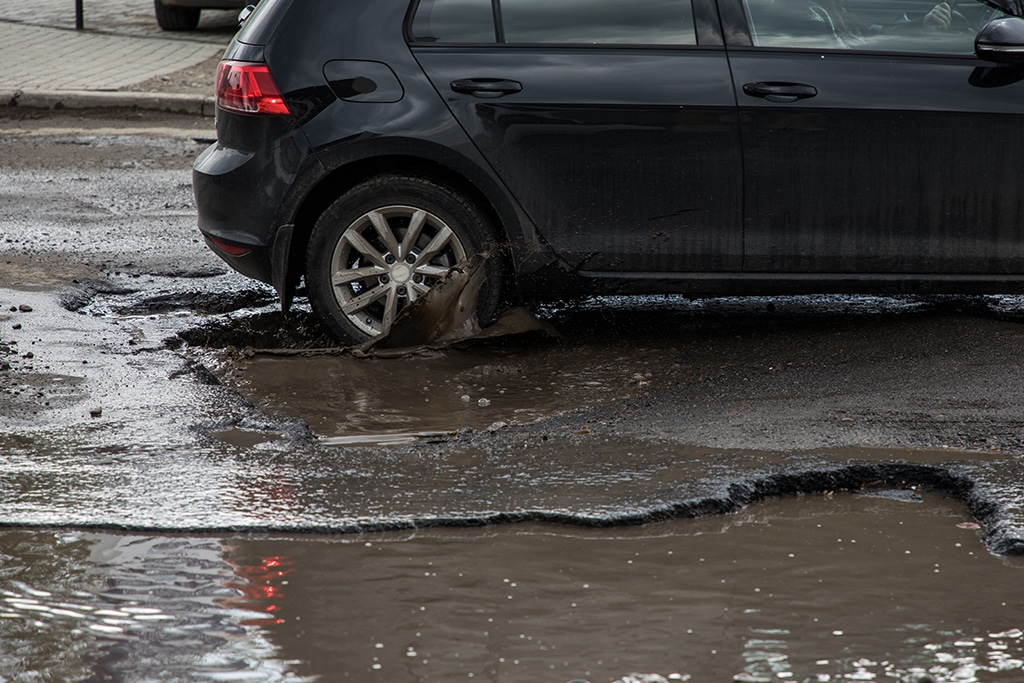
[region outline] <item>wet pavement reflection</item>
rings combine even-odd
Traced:
[[[165,295],[161,278],[129,279],[135,285],[63,296],[63,307],[49,292],[6,292],[34,310],[18,316],[20,347],[34,350],[23,360],[36,374],[6,376],[40,383],[11,387],[24,412],[12,414],[0,439],[0,488],[7,524],[129,530],[204,531],[250,530],[351,532],[523,521],[556,521],[589,526],[606,526],[727,512],[775,494],[861,488],[875,481],[933,485],[960,497],[985,526],[990,549],[1002,553],[1024,552],[1024,461],[997,450],[885,448],[762,451],[684,443],[666,425],[680,405],[688,412],[704,391],[706,410],[739,425],[721,425],[717,434],[730,438],[776,406],[772,391],[791,404],[790,376],[804,373],[803,388],[843,360],[813,360],[844,343],[843,356],[868,354],[885,373],[904,364],[878,349],[877,327],[930,328],[943,318],[927,314],[933,303],[895,299],[875,301],[863,315],[866,298],[789,299],[793,312],[781,316],[749,300],[708,304],[659,300],[653,310],[576,307],[567,315],[576,330],[570,340],[494,344],[408,359],[279,358],[223,347],[224,342],[292,342],[304,327],[265,321],[263,308],[246,308],[204,317],[194,311],[203,289],[235,286],[234,278],[197,283],[184,311]],[[763,352],[787,369],[783,378],[749,361],[752,329]],[[970,373],[1005,371],[1002,357],[990,352],[967,368]],[[987,327],[964,325],[958,345],[978,344]],[[595,332],[616,315],[619,321],[661,321],[661,325],[615,325],[601,338]],[[266,306],[259,292],[232,291],[236,299]],[[996,322],[1009,339],[1017,338],[1012,323]],[[684,412],[684,429],[702,423]],[[823,320],[832,320],[833,330],[818,332]],[[843,411],[828,427],[846,425]],[[903,308],[927,311],[915,320]],[[381,435],[397,441],[384,448]],[[937,343],[930,333],[920,345]],[[694,372],[720,372],[724,379]]]
[[[277,650],[259,626],[277,623],[267,577],[279,574],[269,567],[242,567],[229,561],[223,541],[212,539],[124,536],[70,532],[41,532],[9,531],[0,533],[0,557],[3,567],[0,587],[0,681],[119,681],[298,680],[287,673],[293,664],[277,658]]]
[[[218,538],[12,531],[0,532],[3,571],[0,583],[0,656],[7,681],[41,680],[450,681],[800,681],[875,680],[1016,681],[1024,669],[1020,561],[989,555],[963,504],[926,491],[879,490],[870,494],[774,498],[732,515],[601,531],[539,525],[350,536],[230,536]]]
[[[334,355],[300,295],[291,314],[277,312],[273,290],[226,271],[197,236],[187,165],[211,134],[191,127],[122,131],[105,120],[86,132],[16,130],[0,138],[0,233],[0,683],[181,681],[418,680],[719,682],[875,680],[1019,681],[1024,657],[1017,555],[1024,554],[1024,366],[1020,362],[1024,297],[791,297],[691,300],[682,297],[596,298],[535,309],[563,334],[559,340],[526,336],[386,361]]]
[[[1021,552],[1023,462],[1001,451],[890,448],[769,451],[686,445],[660,431],[636,435],[616,416],[691,371],[685,364],[663,365],[660,332],[623,331],[601,341],[484,346],[411,359],[287,358],[232,350],[225,341],[282,341],[265,312],[227,311],[212,325],[159,296],[102,292],[62,307],[45,292],[18,292],[38,317],[21,316],[36,337],[22,339],[43,384],[11,387],[28,398],[0,437],[0,489],[8,531],[0,531],[0,673],[8,681],[323,680],[662,681],[886,680],[926,674],[936,681],[1011,681],[1024,669],[1018,561],[989,553]],[[746,367],[742,347],[724,342],[692,362],[704,368]],[[722,326],[700,318],[701,334],[729,336],[761,321],[754,315]],[[81,398],[102,401],[96,415]],[[633,422],[644,425],[658,408]]]

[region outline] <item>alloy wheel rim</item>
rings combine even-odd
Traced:
[[[371,337],[387,331],[402,308],[422,297],[454,265],[466,257],[465,247],[454,231],[437,215],[424,209],[405,205],[392,205],[370,210],[359,217],[348,226],[335,246],[331,262],[331,284],[335,299],[342,313],[354,327]]]

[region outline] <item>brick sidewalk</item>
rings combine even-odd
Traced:
[[[100,32],[126,36],[145,37],[155,37],[165,40],[183,40],[212,43],[225,46],[234,32],[238,10],[203,10],[199,27],[195,32],[164,32],[157,26],[152,0],[83,0],[85,28],[88,32]],[[0,0],[0,21],[15,22],[33,26],[75,29],[75,0]]]
[[[199,64],[223,51],[223,46],[202,42],[141,38],[40,27],[0,21],[0,91],[62,90],[111,91]]]
[[[164,32],[157,26],[151,0],[84,0],[85,30],[75,31],[75,0],[0,0],[0,106],[22,106],[52,108],[132,107],[181,111],[212,115],[212,67],[204,64],[220,55],[235,32],[237,11],[203,11],[199,29],[191,32]],[[170,77],[199,71],[210,74],[201,79],[209,83],[201,86]]]

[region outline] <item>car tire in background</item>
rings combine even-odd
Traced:
[[[161,29],[168,31],[193,31],[198,26],[201,10],[197,8],[169,6],[164,4],[162,0],[154,0],[154,7],[157,22]]]
[[[495,233],[491,220],[470,200],[445,186],[417,176],[389,175],[374,177],[352,188],[331,204],[315,223],[307,250],[306,282],[310,303],[315,313],[341,342],[360,344],[386,331],[400,309],[424,295],[453,265],[494,245]],[[501,300],[503,277],[500,254],[493,254],[484,264],[485,271],[476,310],[479,323],[486,324],[494,317]]]

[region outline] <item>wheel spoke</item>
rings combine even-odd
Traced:
[[[399,298],[394,288],[389,288],[385,305],[385,310],[383,315],[381,332],[384,333],[388,332],[398,313],[398,302]]]
[[[448,272],[449,268],[427,264],[425,263],[414,268],[414,273],[427,277],[437,279],[443,278]]]
[[[335,287],[343,286],[351,283],[369,278],[377,277],[386,272],[377,266],[367,266],[365,267],[338,271],[332,278],[332,282]]]
[[[378,285],[378,286],[348,301],[341,303],[341,309],[347,315],[352,315],[359,312],[388,294],[391,289],[390,285]]]
[[[408,286],[409,296],[410,303],[411,302],[426,294],[430,289],[430,287],[423,283],[414,282],[410,282]]]
[[[373,211],[366,215],[374,227],[378,235],[385,245],[387,249],[396,259],[399,258],[399,245],[387,219],[380,211]]]
[[[427,263],[435,257],[449,242],[453,238],[454,234],[452,230],[445,225],[434,237],[427,246],[421,253],[418,262]]]
[[[351,229],[345,232],[344,237],[359,253],[377,265],[383,268],[387,267],[383,254],[378,250],[356,231]]]
[[[410,223],[407,231],[402,241],[401,250],[399,257],[403,259],[412,252],[412,250],[419,238],[423,228],[426,223],[427,213],[422,210],[416,210],[410,218]]]

